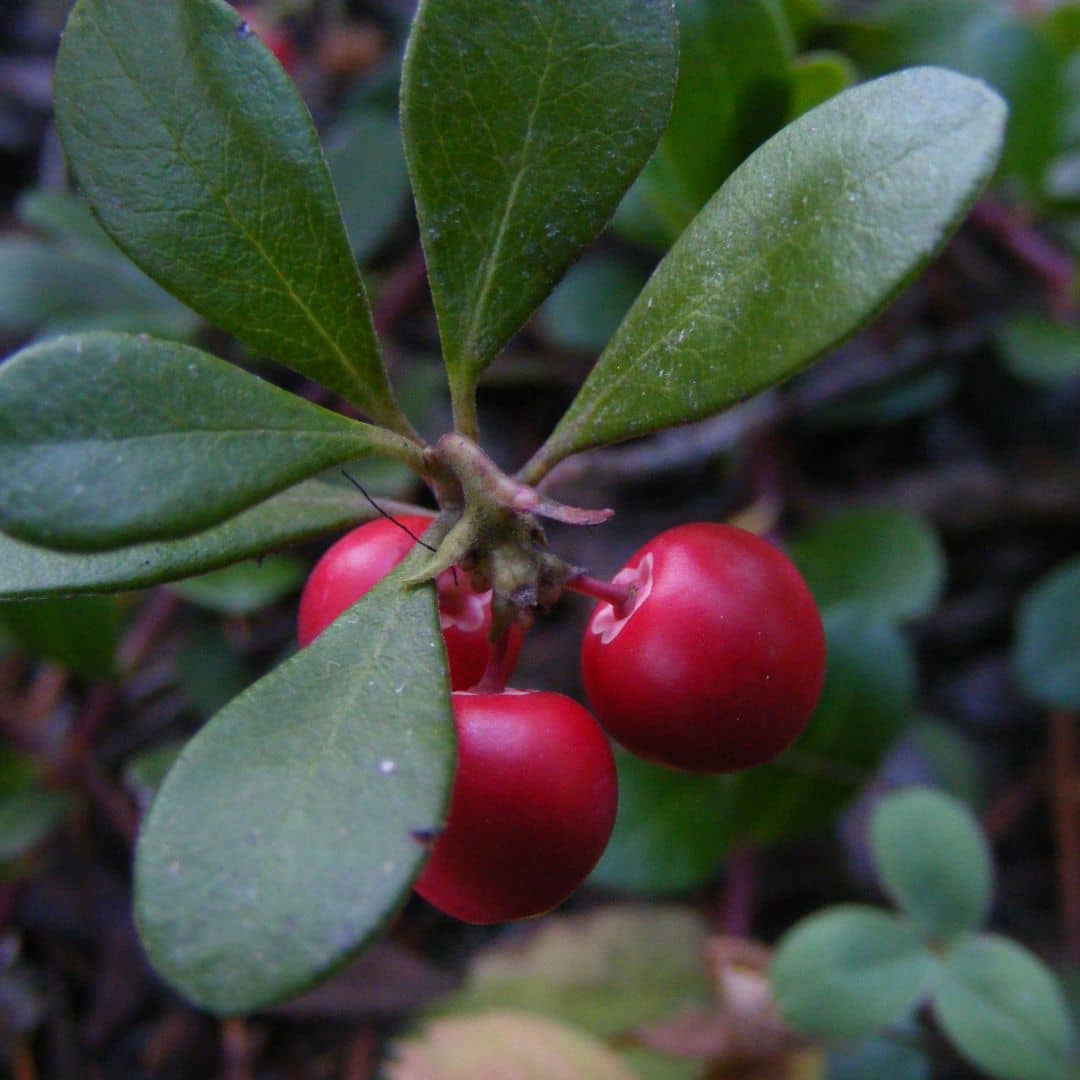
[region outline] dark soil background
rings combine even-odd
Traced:
[[[945,602],[910,628],[919,664],[920,702],[976,746],[985,796],[982,816],[998,861],[993,926],[1055,963],[1080,963],[1080,928],[1063,915],[1080,904],[1080,885],[1062,867],[1063,845],[1076,833],[1076,726],[1069,716],[1050,717],[1018,692],[1009,662],[1017,603],[1034,581],[1080,548],[1080,380],[1048,390],[1021,383],[1003,369],[992,347],[993,331],[1010,311],[1068,310],[1073,266],[1055,229],[991,200],[981,206],[936,264],[868,330],[798,379],[712,421],[643,443],[598,452],[564,467],[558,490],[568,502],[617,507],[617,522],[602,531],[552,529],[551,540],[565,558],[605,577],[660,528],[692,520],[721,520],[754,505],[767,507],[780,538],[840,508],[888,504],[922,513],[941,533],[949,560]],[[122,683],[88,683],[47,662],[16,655],[0,661],[0,714],[5,732],[35,747],[79,801],[76,813],[12,880],[0,882],[0,1059],[16,1080],[157,1077],[362,1078],[374,1075],[385,1042],[430,999],[454,985],[474,948],[505,932],[457,926],[414,900],[385,941],[308,999],[247,1019],[220,1022],[187,1006],[157,979],[143,959],[130,919],[131,853],[140,808],[121,775],[130,754],[196,730],[203,717],[182,685],[178,656],[194,630],[210,621],[163,588],[134,597],[122,647],[130,674]],[[14,230],[13,203],[30,187],[58,188],[67,178],[50,114],[51,65],[66,3],[8,0],[0,11],[0,225]],[[819,905],[868,896],[858,845],[823,836],[747,857],[690,899],[719,927],[739,929],[767,942]],[[390,54],[410,7],[406,0],[315,4],[311,16],[289,20],[298,53],[296,77],[320,126],[330,122],[351,88]],[[547,434],[592,358],[554,349],[534,327],[526,327],[492,370],[481,400],[481,421],[494,456],[507,468],[521,463]],[[437,356],[437,338],[413,221],[405,215],[370,264],[378,291],[377,320],[406,371],[424,368],[417,355]],[[575,655],[587,605],[571,596],[530,634],[516,682],[580,694]],[[295,595],[253,616],[212,623],[252,677],[269,668],[292,644]],[[949,389],[936,403],[890,418],[877,402],[908,380],[932,371],[948,373]],[[942,1045],[935,1076],[971,1076]],[[446,406],[433,399],[424,434],[437,435]],[[208,348],[237,357],[233,345],[211,332],[203,336]],[[863,411],[864,422],[833,423],[841,407]],[[586,907],[605,898],[586,889],[570,905]],[[300,552],[313,560],[325,544],[314,544]]]

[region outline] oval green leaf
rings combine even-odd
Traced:
[[[618,210],[614,226],[630,240],[658,248],[668,248],[738,164],[784,123],[788,104],[788,71],[795,47],[783,13],[774,0],[676,0],[679,27],[679,73],[670,120],[658,148]]]
[[[1006,107],[984,84],[939,68],[905,71],[841,93],[782,130],[738,168],[665,257],[550,439],[525,472],[534,480],[568,454],[710,415],[796,372],[859,328],[928,262],[947,239],[991,174],[1000,151]]]
[[[793,1026],[811,1036],[837,1041],[861,1038],[907,1017],[929,989],[936,964],[916,928],[895,916],[874,909],[844,904],[813,915],[796,924],[779,942],[769,976],[781,1011]]]
[[[608,256],[597,256],[584,259],[572,268],[541,308],[535,324],[548,341],[560,348],[585,352],[599,353],[615,331],[645,283],[648,274],[629,261]]]
[[[1006,322],[996,337],[996,344],[1004,366],[1014,376],[1030,384],[1052,388],[1080,377],[1080,327],[1064,324],[1033,315],[1015,317]]]
[[[973,813],[963,804],[931,789],[915,789],[887,796],[877,808],[871,820],[870,839],[879,872],[887,891],[932,941],[940,943],[979,926],[987,916],[992,895],[992,867],[990,853]]]
[[[85,593],[125,591],[183,578],[220,567],[371,519],[376,512],[352,489],[314,480],[302,483],[210,529],[182,539],[141,544],[101,553],[66,553],[33,546],[0,534],[0,599],[19,599]],[[384,508],[392,509],[394,504],[383,503]]]
[[[173,586],[173,591],[195,605],[221,614],[233,616],[250,616],[299,589],[308,572],[308,566],[302,560],[288,556],[274,556],[253,562],[244,562],[186,580]]]
[[[403,75],[403,132],[446,361],[457,398],[471,390],[474,377],[543,299],[582,247],[595,237],[654,148],[668,118],[676,68],[676,26],[671,0],[598,0],[585,6],[574,0],[422,0],[410,38]]]
[[[14,537],[57,549],[102,550],[136,542],[187,535],[202,530],[333,464],[347,462],[370,451],[374,439],[396,438],[307,402],[210,355],[190,347],[126,335],[97,333],[57,339],[23,350],[0,368],[0,527]]]
[[[824,1080],[868,1080],[873,1077],[882,1080],[931,1080],[931,1061],[917,1044],[918,1031],[913,1029],[910,1033],[913,1042],[909,1045],[887,1036],[872,1036],[850,1047],[832,1051],[829,1055]]]
[[[17,860],[46,840],[65,819],[73,808],[73,801],[69,795],[45,787],[38,776],[38,771],[31,762],[16,755],[6,747],[0,747],[0,876],[7,876],[10,872],[3,864]]]
[[[116,597],[82,596],[6,602],[0,604],[0,624],[9,631],[21,649],[35,656],[53,661],[73,673],[89,679],[110,679],[116,675],[116,651],[123,622],[123,614]]]
[[[892,623],[857,608],[838,608],[826,613],[827,669],[822,697],[803,735],[777,761],[743,773],[736,780],[733,835],[760,843],[774,843],[827,825],[869,780],[913,713],[916,679],[915,663],[905,640]]]
[[[189,338],[202,323],[197,316],[152,282],[109,243],[109,250],[86,243],[76,245],[43,242],[25,237],[0,240],[0,329],[13,338],[33,333],[56,333],[92,329],[112,329],[155,334],[178,339]]]
[[[1015,943],[994,935],[975,935],[958,942],[945,956],[942,978],[933,995],[933,1009],[944,1031],[967,1059],[990,1076],[1004,1080],[1060,1080],[1066,1075],[1075,1037],[1064,996],[1052,973],[1032,954]]]
[[[1080,709],[1080,611],[1080,555],[1058,567],[1038,583],[1026,596],[1020,608],[1013,654],[1014,666],[1024,691],[1033,699],[1049,707],[1069,709]]]
[[[605,852],[589,879],[598,886],[632,894],[661,895],[676,894],[703,885],[716,876],[728,847],[732,787],[729,778],[679,772],[655,766],[629,753],[616,749],[619,784],[619,801],[615,827]]]
[[[352,400],[378,421],[396,426],[399,416],[378,352],[368,306],[315,129],[302,100],[285,73],[232,7],[221,0],[175,0],[155,5],[151,18],[143,0],[78,0],[68,21],[55,67],[56,119],[67,156],[98,218],[115,241],[147,274],[206,318],[245,341],[256,353],[268,355]]]
[[[170,770],[146,820],[136,855],[136,916],[140,935],[157,970],[186,997],[215,1013],[244,1013],[301,990],[379,932],[403,901],[426,855],[418,836],[442,828],[453,769],[454,743],[446,664],[432,587],[406,590],[399,583],[405,569],[384,580],[305,649],[235,699],[193,738]]]
[[[857,72],[852,60],[842,53],[826,50],[806,53],[796,59],[791,71],[792,88],[789,112],[793,119],[828,100],[856,82]]]
[[[885,618],[904,619],[926,614],[939,602],[945,581],[946,561],[943,548],[933,528],[919,516],[894,508],[866,508],[839,513],[800,535],[791,545],[790,554],[822,608],[844,603],[857,603]]]

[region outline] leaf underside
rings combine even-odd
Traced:
[[[295,993],[338,964],[381,930],[405,897],[427,851],[417,838],[443,826],[454,762],[454,740],[446,664],[433,588],[403,589],[403,570],[384,580],[305,649],[243,693],[197,734],[171,769],[144,825],[136,854],[136,915],[140,935],[157,970],[185,996],[214,1012],[229,1014],[246,1012]]]

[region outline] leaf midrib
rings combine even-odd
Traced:
[[[155,101],[143,88],[125,64],[121,54],[100,23],[88,12],[85,17],[96,29],[112,53],[120,69],[130,85],[148,105],[151,113],[173,141],[176,153],[190,168],[203,184],[204,188],[219,199],[229,218],[263,260],[265,264],[280,281],[286,293],[306,320],[328,346],[332,356],[346,376],[367,397],[365,385],[343,349],[311,309],[296,292],[288,278],[277,265],[261,243],[235,213],[227,194],[210,181],[193,159],[184,151],[176,130],[170,125]],[[356,274],[358,288],[363,286]]]
[[[557,29],[553,26],[549,31],[547,48],[543,69],[537,84],[535,99],[527,122],[524,143],[515,176],[510,188],[488,257],[485,261],[483,274],[472,316],[463,343],[463,356],[468,366],[476,366],[479,360],[476,349],[481,326],[488,307],[510,222],[527,169],[536,119],[543,102],[545,86],[551,71]],[[558,23],[558,15],[554,14],[553,21]]]

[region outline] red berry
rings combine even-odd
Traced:
[[[236,10],[251,31],[255,33],[288,74],[292,74],[296,66],[297,54],[292,37],[288,30],[260,13],[257,8],[249,6],[240,6]]]
[[[443,912],[469,923],[484,924],[534,917],[555,908],[578,887],[597,862],[610,837],[617,806],[616,774],[610,747],[595,719],[578,703],[557,693],[509,690],[501,693],[455,693],[452,698],[457,736],[457,762],[447,826],[435,842],[430,859],[415,886],[420,895]]]
[[[354,529],[331,546],[314,567],[301,596],[298,618],[298,642],[303,648],[405,559],[415,542],[402,525],[419,537],[431,523],[432,518],[417,515],[398,518],[399,525],[382,518]],[[470,588],[464,574],[459,573],[457,585],[452,571],[445,571],[437,580],[441,623],[448,656],[452,689],[467,689],[480,681],[493,650],[489,638],[492,618],[490,593],[478,594]],[[521,632],[512,627],[507,664],[511,669],[521,645]]]
[[[825,665],[824,633],[816,604],[797,570],[773,544],[733,526],[704,523],[677,527],[660,534],[635,553],[614,581],[638,586],[625,615],[618,617],[610,603],[599,603],[590,620],[582,646],[582,671],[588,701],[608,733],[629,750],[657,763],[698,772],[726,772],[757,765],[778,755],[799,735],[812,714],[822,688]]]

